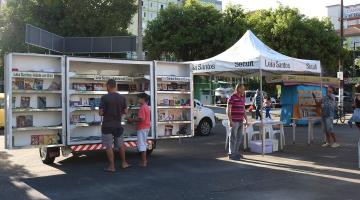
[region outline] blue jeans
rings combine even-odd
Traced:
[[[266,114],[265,118],[267,118],[271,119],[270,110],[272,109],[269,107],[267,107],[265,108]]]
[[[236,156],[240,154],[239,151],[243,136],[243,123],[242,121],[240,122],[233,122],[233,127],[231,127],[231,132],[229,138],[229,150],[228,155],[231,156]]]
[[[256,119],[257,121],[259,117],[261,121],[262,118],[261,113],[260,111],[260,108],[257,107],[255,112],[256,114]]]

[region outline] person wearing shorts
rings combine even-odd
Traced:
[[[103,117],[101,129],[102,133],[102,145],[106,148],[106,153],[109,163],[108,167],[104,168],[104,171],[109,172],[114,172],[116,171],[115,167],[113,145],[115,149],[119,149],[121,161],[121,168],[127,168],[131,166],[126,162],[125,154],[125,150],[123,134],[123,128],[121,124],[122,115],[127,113],[127,106],[126,101],[124,97],[117,93],[116,84],[115,80],[111,79],[106,83],[108,94],[101,97],[99,109],[99,115]]]
[[[322,122],[325,134],[326,134],[326,142],[321,146],[324,147],[330,146],[334,148],[341,146],[336,142],[336,136],[334,132],[333,122],[335,113],[336,103],[332,93],[333,92],[332,88],[328,87],[327,89],[326,96],[322,98],[321,103],[322,114],[321,119],[322,117]]]
[[[138,113],[137,118],[134,119],[137,123],[136,127],[137,131],[137,144],[138,150],[141,154],[141,158],[140,167],[146,167],[147,165],[147,157],[146,153],[147,149],[147,137],[150,130],[150,112],[149,107],[147,103],[148,95],[144,93],[138,95],[138,102],[140,106],[139,112]]]

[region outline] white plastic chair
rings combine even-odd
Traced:
[[[227,120],[222,120],[222,124],[225,128],[226,132],[225,145],[225,149],[226,151],[228,146],[230,133],[231,131],[231,127],[229,127],[229,121]]]
[[[261,134],[260,136],[260,131],[254,131],[253,125],[249,125],[245,130],[246,136],[248,144],[249,144],[253,137],[253,136],[258,135],[260,138]]]
[[[285,144],[285,140],[284,133],[280,130],[274,130],[272,125],[267,125],[265,128],[266,133],[268,133],[269,137],[269,139],[276,139],[276,134],[280,134],[279,135],[280,140],[281,138],[283,139],[282,143]]]

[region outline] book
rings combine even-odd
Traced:
[[[72,124],[75,124],[80,122],[80,115],[73,115],[72,114],[71,119]]]
[[[24,84],[24,89],[27,90],[33,90],[34,82],[34,80],[30,79],[25,79]]]
[[[93,86],[94,91],[102,91],[106,90],[106,87],[105,89],[104,84],[100,83],[94,83]]]
[[[51,134],[53,135],[44,135],[43,138],[44,136],[43,144],[46,145],[58,144],[58,136],[55,134]]]
[[[117,84],[117,90],[120,91],[129,91],[130,90],[130,86],[127,84]]]
[[[21,97],[20,108],[30,108],[30,97]]]
[[[47,90],[61,90],[61,86],[60,83],[56,82],[57,81],[52,81],[52,82],[48,88]]]
[[[16,78],[15,81],[15,89],[18,90],[23,90],[24,88],[24,79],[18,78]]]
[[[35,79],[34,82],[33,88],[36,90],[43,90],[43,80],[41,79]]]
[[[129,91],[132,92],[136,92],[137,90],[137,85],[136,84],[133,84],[129,85]]]
[[[33,125],[33,116],[31,115],[19,115],[21,116],[17,116],[16,119],[16,127],[20,128],[23,127],[32,127]]]
[[[46,97],[37,97],[37,104],[39,109],[42,109],[46,108]]]
[[[41,135],[31,135],[31,145],[42,145],[43,143],[43,136]]]
[[[12,108],[16,108],[16,97],[12,97]]]
[[[86,83],[85,85],[86,91],[94,91],[94,87],[92,83]]]

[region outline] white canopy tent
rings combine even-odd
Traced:
[[[319,60],[307,60],[294,58],[284,55],[273,50],[256,37],[249,29],[238,42],[237,42],[231,47],[222,53],[209,59],[187,62],[192,65],[193,70],[193,74],[200,74],[230,72],[237,72],[245,75],[250,73],[264,71],[262,72],[285,73],[314,74],[321,74],[321,65]]]
[[[209,59],[188,62],[192,67],[194,75],[209,74],[229,74],[227,73],[237,74],[241,76],[250,76],[257,74],[261,77],[266,73],[293,74],[313,74],[322,76],[322,73],[320,61],[316,60],[307,60],[294,58],[287,56],[275,51],[266,45],[249,30],[248,30],[238,42],[237,42],[231,47],[222,53]],[[260,90],[262,95],[262,77],[260,79]],[[263,153],[265,146],[265,139],[263,133]]]

